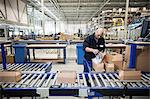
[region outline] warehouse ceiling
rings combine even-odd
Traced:
[[[121,8],[125,9],[126,1],[127,0],[44,0],[44,6],[50,10],[59,20],[65,20],[75,22],[85,22],[89,21],[92,17],[98,16],[97,15],[102,12],[100,11],[108,10],[112,10],[114,8],[118,9]],[[145,7],[149,8],[150,2],[149,0],[130,0],[129,7]],[[36,3],[42,1],[40,0],[28,0],[28,3],[35,6]],[[52,16],[50,15],[52,18],[56,19],[52,14]],[[39,8],[42,6],[36,5]],[[49,12],[45,12],[48,14],[49,14]]]

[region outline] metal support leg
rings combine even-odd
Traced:
[[[88,96],[88,99],[92,99],[92,96]]]
[[[13,54],[12,51],[13,53],[12,48],[12,44],[10,48],[10,53]]]
[[[64,65],[66,62],[66,48],[63,49],[64,57]]]
[[[130,57],[129,68],[135,68],[136,60],[136,44],[131,44],[130,53]]]
[[[29,48],[27,48],[27,52],[28,58],[28,62],[30,62],[30,52]]]
[[[5,51],[4,44],[1,44],[1,48],[2,58],[3,69],[6,70],[7,69],[6,64],[6,58]]]
[[[129,99],[132,99],[132,96],[129,96]]]
[[[35,49],[33,47],[33,58],[35,61]]]

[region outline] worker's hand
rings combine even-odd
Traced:
[[[93,49],[93,52],[96,56],[99,52],[99,50],[97,49]]]

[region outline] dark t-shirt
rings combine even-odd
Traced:
[[[103,37],[99,38],[97,43],[94,37],[94,34],[93,34],[89,36],[84,40],[83,47],[83,49],[85,53],[84,58],[88,60],[88,61],[92,61],[90,60],[95,57],[95,54],[91,52],[86,52],[85,49],[87,47],[97,49],[100,51],[104,52],[105,48],[105,41]]]

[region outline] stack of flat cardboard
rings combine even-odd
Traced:
[[[150,72],[150,65],[149,67],[150,63],[150,60],[149,62],[150,58],[150,46],[146,46],[142,48],[137,48],[136,51],[136,67],[135,65],[136,70],[139,70],[145,72]],[[130,59],[130,46],[126,46],[124,60],[124,66],[122,67],[128,68],[128,66]]]
[[[150,46],[145,46],[147,47],[144,47],[141,53],[137,56],[136,61],[136,69],[144,72],[150,72]]]
[[[74,71],[60,71],[59,73],[58,71],[57,82],[58,83],[75,83],[76,81],[76,72]]]
[[[21,80],[21,73],[18,71],[2,71],[4,72],[0,72],[0,82],[17,82]]]

